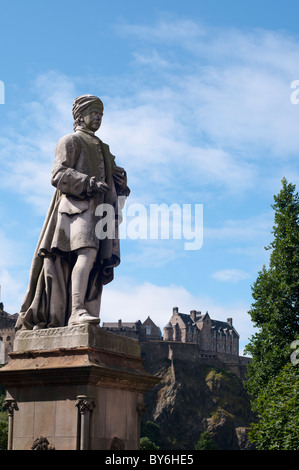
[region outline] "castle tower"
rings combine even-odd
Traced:
[[[173,328],[170,322],[168,322],[166,326],[163,329],[164,334],[163,337],[164,341],[173,341]]]

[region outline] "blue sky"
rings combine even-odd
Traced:
[[[1,298],[8,313],[18,312],[27,287],[31,260],[53,191],[50,180],[56,144],[61,136],[72,131],[71,107],[74,97],[89,92],[101,96],[105,106],[103,122],[98,134],[109,145],[119,164],[127,169],[131,194],[126,207],[135,204],[180,204],[203,204],[203,244],[200,250],[185,250],[183,240],[122,240],[122,263],[115,273],[115,281],[104,289],[101,316],[102,321],[133,321],[150,317],[163,329],[176,305],[184,314],[194,309],[209,313],[212,318],[223,320],[233,316],[242,349],[253,332],[248,310],[252,301],[251,287],[269,254],[263,249],[271,240],[273,194],[279,193],[283,176],[294,184],[299,185],[298,157],[299,149],[299,107],[291,102],[291,82],[299,79],[298,3],[294,1],[183,1],[112,1],[43,0],[9,1],[0,0],[0,80],[5,84],[5,104],[0,104],[0,272]]]

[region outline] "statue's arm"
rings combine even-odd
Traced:
[[[130,192],[130,189],[127,184],[127,174],[124,168],[120,167],[116,165],[115,158],[111,153],[109,147],[107,146],[109,153],[111,162],[112,170],[112,175],[114,182],[116,190],[117,195],[120,196],[129,196]]]
[[[73,134],[62,137],[58,142],[56,150],[54,166],[53,166],[51,182],[53,186],[60,190],[64,193],[81,198],[85,198],[87,189],[89,183],[89,176],[80,172],[75,169],[79,154],[80,154],[81,146],[79,140]]]

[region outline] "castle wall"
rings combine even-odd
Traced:
[[[234,357],[230,354],[219,354],[209,351],[204,350],[199,348],[198,344],[194,343],[188,343],[165,341],[154,341],[149,343],[141,343],[141,351],[145,369],[154,363],[166,360],[178,360],[185,361],[190,363],[194,362],[199,363],[213,367],[221,368],[229,370],[236,374],[239,378],[244,379],[246,371],[246,366],[251,359],[236,355]]]
[[[2,347],[3,352],[0,356],[0,364],[4,364],[8,362],[9,358],[9,353],[12,352],[13,348],[13,344],[15,335],[15,331],[14,328],[0,328],[0,342],[1,342],[3,346]]]
[[[112,328],[108,328],[104,327],[105,330],[117,335],[133,339],[136,341],[139,341],[139,334],[138,332],[131,329],[119,328],[121,329]]]

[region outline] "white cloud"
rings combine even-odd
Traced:
[[[251,217],[241,219],[227,219],[221,226],[213,227],[205,227],[204,233],[205,235],[205,240],[230,240],[234,241],[238,240],[241,242],[254,241],[259,244],[261,240],[269,240],[271,230],[274,222],[273,217],[273,211],[269,211],[269,212],[256,215]]]
[[[51,171],[54,160],[55,150],[58,139],[64,134],[72,131],[72,124],[71,107],[74,96],[70,97],[74,87],[68,78],[58,73],[50,72],[38,76],[32,86],[35,91],[37,101],[28,101],[21,104],[18,110],[18,119],[21,123],[21,127],[18,133],[14,132],[8,127],[6,135],[0,137],[1,149],[0,157],[2,166],[1,171],[2,188],[23,196],[25,201],[29,203],[38,214],[45,214],[53,192],[53,188],[50,183]]]
[[[14,272],[11,270],[5,269],[0,266],[0,278],[1,296],[1,300],[4,304],[4,310],[10,314],[19,313],[20,309],[25,293],[26,287],[22,278],[22,273],[18,271]],[[11,267],[8,265],[9,269]]]
[[[3,176],[2,184],[5,188],[22,195],[25,201],[33,207],[37,213],[41,215],[45,214],[49,205],[54,188],[51,186],[50,182],[52,165],[47,162],[43,162],[31,161],[24,159],[21,164],[13,162],[13,164],[8,163],[7,168]]]
[[[141,103],[133,108],[123,110],[119,109],[109,113],[104,119],[103,128],[98,132],[105,142],[109,142],[111,150],[125,166],[134,186],[143,188],[143,194],[149,191],[153,194],[152,198],[163,197],[171,190],[175,194],[178,188],[181,194],[188,193],[189,187],[204,187],[206,192],[212,191],[211,185],[223,187],[224,193],[231,192],[243,192],[253,187],[256,175],[256,170],[255,166],[220,148],[203,146],[201,141],[192,143],[188,141],[187,131],[184,123],[177,119],[175,115],[180,114],[180,110],[168,108],[166,103],[171,103],[175,98],[170,94],[165,100],[165,108],[160,112],[161,105],[151,105],[156,99],[148,93],[146,97],[149,104],[145,105]],[[140,96],[140,100],[146,99]]]
[[[9,238],[2,228],[0,231],[0,276],[1,300],[4,304],[5,311],[11,314],[19,311],[26,289],[27,276],[30,268],[30,264],[27,271],[24,274],[23,260],[27,258],[26,245],[20,236],[19,231],[17,233],[17,240]],[[15,233],[15,224],[9,220],[4,224],[7,232]]]
[[[148,44],[155,43],[155,57],[164,56],[159,71],[163,73],[167,60],[169,67],[174,64],[173,75],[169,71],[166,80],[173,91],[174,102],[180,102],[180,118],[189,116],[195,133],[209,138],[212,146],[216,144],[227,150],[231,148],[243,151],[239,158],[255,161],[262,157],[257,151],[260,145],[264,148],[262,159],[267,159],[274,157],[286,158],[285,152],[298,152],[299,142],[299,135],[297,131],[298,108],[290,103],[291,90],[290,85],[292,81],[299,78],[297,68],[299,59],[298,46],[298,39],[282,32],[277,33],[260,29],[249,31],[216,28],[200,25],[197,21],[165,17],[151,27],[139,25],[119,25],[122,34],[138,38],[134,54],[143,57],[148,56]],[[151,61],[143,60],[145,74],[147,65],[151,65]],[[155,66],[159,68],[158,59]]]
[[[163,58],[161,54],[160,54],[155,50],[153,50],[148,53],[144,54],[141,54],[137,52],[133,54],[134,56],[134,61],[136,65],[146,66],[150,66],[153,68],[160,67],[165,68],[169,68],[169,62]]]
[[[7,237],[3,230],[0,230],[0,268],[2,269],[9,268],[17,266],[21,264],[23,246],[22,242],[16,243],[16,241],[11,239]],[[10,223],[8,221],[7,225]]]
[[[204,29],[192,20],[186,19],[177,19],[173,17],[169,17],[169,19],[160,19],[155,26],[131,25],[123,23],[119,23],[116,27],[119,33],[125,36],[129,35],[137,37],[140,40],[151,43],[156,42],[171,45],[175,44],[178,45],[184,45],[185,47],[199,38],[204,35]]]
[[[237,283],[241,281],[245,280],[251,277],[250,273],[237,269],[225,269],[216,272],[212,274],[212,277],[217,280],[222,282]]]
[[[157,269],[170,263],[173,261],[183,257],[184,255],[183,247],[181,246],[178,247],[178,243],[167,240],[167,245],[160,241],[157,243],[148,240],[140,244],[135,241],[135,246],[134,251],[124,256],[123,257],[123,263],[131,269],[138,264],[139,269],[141,267],[145,268],[149,267]]]
[[[240,64],[232,66],[226,65],[224,69],[219,66],[208,67],[204,73],[197,76],[193,75],[185,83],[186,94],[193,100],[197,101],[198,105],[195,115],[195,125],[206,133],[212,142],[220,142],[223,147],[239,150],[242,148],[242,158],[256,163],[261,156],[258,147],[262,145],[263,153],[262,159],[267,160],[274,156],[286,158],[285,152],[297,152],[299,145],[299,141],[297,129],[298,109],[290,103],[290,83],[289,78],[294,72],[272,74],[273,70],[258,70],[258,64]],[[267,49],[263,52],[267,56]]]

